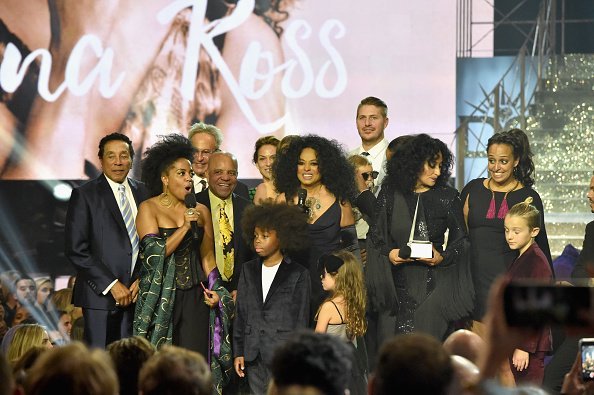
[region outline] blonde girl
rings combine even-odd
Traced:
[[[352,358],[353,365],[349,386],[350,394],[366,394],[367,380],[367,357],[362,336],[366,333],[367,325],[365,317],[366,299],[366,290],[363,279],[361,264],[352,253],[342,250],[329,255],[325,255],[320,258],[320,264],[324,269],[322,276],[322,285],[324,290],[331,294],[321,305],[316,315],[316,332],[332,334],[341,338],[354,346]]]
[[[19,326],[15,331],[11,342],[8,347],[6,357],[11,364],[15,364],[29,349],[40,346],[48,348],[52,348],[52,345],[50,341],[48,332],[40,325],[36,324],[24,324]]]
[[[365,310],[366,294],[361,265],[352,253],[345,251],[339,251],[320,258],[320,264],[325,268],[322,277],[322,286],[325,291],[330,292],[329,296],[320,307],[316,316],[316,332],[325,333],[335,333],[351,341],[355,338],[363,336],[366,330]]]
[[[507,275],[511,281],[522,279],[529,279],[552,280],[553,276],[548,260],[543,252],[535,241],[541,227],[540,220],[541,216],[539,210],[531,204],[533,199],[529,196],[525,201],[514,205],[505,216],[504,223],[505,237],[510,249],[518,251],[518,256],[507,270]],[[544,358],[547,352],[552,349],[551,335],[550,328],[546,327],[534,337],[520,345],[509,359],[511,370],[517,384],[526,382],[541,385],[544,373]]]

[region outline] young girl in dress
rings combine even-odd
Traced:
[[[553,276],[548,260],[534,239],[540,231],[540,211],[532,205],[532,197],[528,197],[525,201],[514,205],[505,217],[504,223],[506,240],[511,250],[517,250],[519,254],[507,271],[507,275],[511,280],[526,279],[552,280]],[[552,349],[551,334],[550,328],[546,327],[539,333],[516,349],[510,359],[510,367],[517,384],[526,382],[541,385],[544,372],[544,358],[547,352]]]
[[[366,331],[367,327],[365,315],[366,301],[366,289],[364,283],[361,265],[352,253],[343,250],[330,254],[320,257],[319,263],[324,269],[321,282],[324,290],[331,294],[320,307],[316,316],[316,332],[333,334],[343,339],[353,345],[353,368],[349,388],[351,394],[365,394],[367,386],[367,357],[365,347],[362,338]]]

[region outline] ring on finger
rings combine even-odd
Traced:
[[[192,209],[188,209],[187,212],[188,215],[194,215],[194,210]]]

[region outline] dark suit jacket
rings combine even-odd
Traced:
[[[249,190],[248,186],[240,181],[238,181],[234,190],[235,194],[248,200],[249,200]]]
[[[370,228],[373,224],[372,222],[375,217],[376,197],[371,190],[365,190],[359,194],[355,200],[355,205],[365,217],[364,220],[369,224]]]
[[[226,288],[230,291],[236,290],[243,263],[254,258],[255,254],[249,246],[247,246],[242,236],[241,218],[246,207],[252,204],[249,200],[237,195],[233,192],[232,197],[233,206],[234,230],[233,240],[234,248],[234,271],[233,276],[229,282],[223,282]],[[211,212],[213,222],[217,220],[215,212],[213,215],[210,205],[210,200],[208,190],[206,190],[196,194],[197,202],[205,205]],[[218,239],[218,235],[214,235],[215,244]]]
[[[265,301],[263,301],[262,284],[262,268],[261,257],[245,263],[240,277],[236,302],[236,313],[233,326],[233,341],[234,357],[243,356],[246,361],[253,361],[260,354],[265,364],[270,364],[275,346],[287,340],[294,331],[308,327],[311,286],[309,270],[285,257],[282,261],[270,288]]]
[[[586,227],[584,240],[582,249],[578,258],[572,274],[572,277],[577,279],[582,278],[591,278],[586,269],[587,265],[594,265],[594,221],[591,221]]]
[[[104,174],[73,190],[70,200],[65,225],[65,255],[75,267],[77,271],[77,280],[74,288],[73,303],[84,308],[103,310],[112,310],[115,306],[115,300],[110,294],[102,295],[103,291],[116,279],[130,287],[134,276],[130,272],[132,249],[130,241],[118,204]],[[148,192],[142,183],[128,178],[129,184],[137,206],[148,197]],[[134,269],[140,269],[138,262]]]

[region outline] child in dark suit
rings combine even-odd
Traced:
[[[530,279],[553,280],[552,270],[546,257],[534,239],[540,231],[540,213],[532,204],[532,197],[528,197],[525,201],[514,205],[507,214],[504,221],[506,241],[512,250],[518,250],[519,255],[508,269],[507,274],[512,281],[518,279]],[[541,385],[544,373],[544,358],[547,352],[552,349],[551,330],[547,327],[534,337],[522,344],[520,348],[516,349],[510,359],[510,367],[517,384],[529,382],[529,383]]]
[[[286,254],[290,251],[297,251],[306,248],[309,239],[306,216],[296,207],[278,204],[266,203],[246,209],[242,222],[246,242],[251,245],[260,258],[244,263],[238,284],[236,303],[236,312],[233,328],[233,349],[235,370],[239,377],[247,377],[250,391],[255,394],[265,394],[271,376],[269,366],[274,348],[287,339],[293,331],[308,327],[311,286],[310,276],[307,269],[291,260]]]

